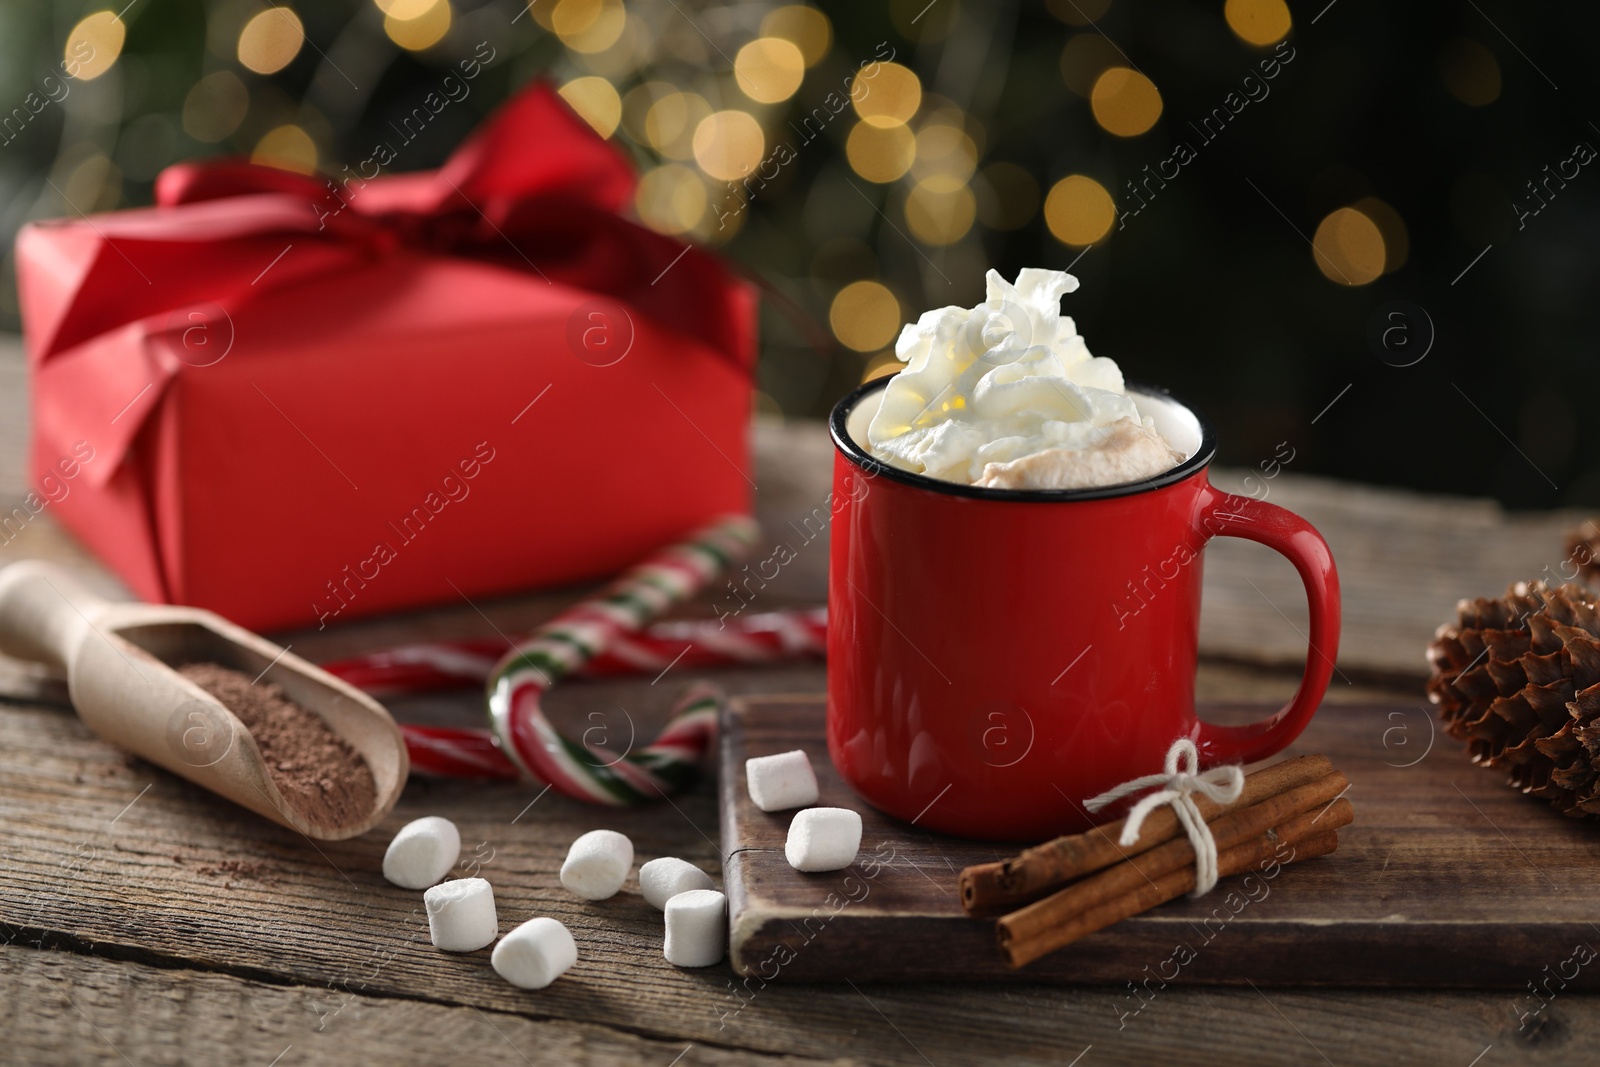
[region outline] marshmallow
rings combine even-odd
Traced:
[[[546,917],[538,917],[523,923],[499,941],[490,958],[495,972],[512,984],[525,989],[540,989],[549,985],[572,966],[577,958],[577,950],[571,932],[559,921]]]
[[[809,759],[803,750],[794,750],[789,752],[747,759],[745,766],[749,795],[759,809],[768,812],[815,804],[819,797],[818,783]]]
[[[693,890],[709,890],[713,888],[713,880],[707,874],[691,863],[675,857],[662,857],[641,865],[639,878],[642,895],[649,904],[664,910],[669,899],[679,894]]]
[[[664,909],[665,921],[664,955],[668,962],[680,967],[703,967],[715,964],[722,960],[726,951],[726,896],[722,893],[708,888],[681,893],[668,900]]]
[[[797,812],[789,828],[785,849],[786,858],[791,866],[802,872],[818,872],[838,870],[849,866],[857,856],[862,834],[862,821],[859,813],[848,809],[832,807],[816,807]]]
[[[483,878],[467,878],[447,881],[425,890],[425,905],[429,920],[430,936],[435,947],[445,951],[468,952],[483,948],[494,941],[499,932],[492,888]]]
[[[626,879],[633,862],[633,846],[628,837],[616,831],[601,829],[583,834],[573,842],[560,871],[560,882],[570,891],[588,900],[599,900],[611,897],[619,890]]]
[[[461,849],[461,840],[457,828],[450,820],[434,815],[412,821],[401,828],[388,847],[382,865],[383,876],[394,884],[407,889],[424,889],[440,881],[457,862]]]

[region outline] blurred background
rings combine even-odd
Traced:
[[[1065,304],[1095,353],[1117,358],[1129,379],[1171,387],[1219,425],[1223,462],[1253,466],[1293,453],[1290,469],[1432,490],[1495,496],[1510,506],[1600,505],[1600,450],[1588,451],[1581,431],[1599,385],[1600,241],[1592,100],[1592,11],[1496,1],[1412,5],[1280,0],[883,0],[802,4],[676,0],[124,0],[0,5],[0,329],[18,329],[12,238],[26,220],[149,204],[159,170],[180,159],[228,154],[336,177],[368,157],[463,60],[494,58],[409,144],[394,170],[436,166],[515,87],[545,76],[586,120],[634,159],[641,176],[634,209],[647,225],[717,249],[786,296],[765,306],[758,406],[786,417],[816,417],[862,379],[891,370],[898,327],[927,308],[981,300],[985,268],[1070,267],[1084,284]],[[871,73],[870,91],[848,106],[853,80]]]

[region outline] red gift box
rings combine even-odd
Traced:
[[[32,378],[33,470],[41,478],[74,460],[75,483],[50,509],[145,599],[205,606],[252,628],[290,627],[609,574],[719,513],[749,510],[747,436],[755,323],[754,294],[710,256],[617,216],[635,185],[629,164],[541,84],[515,97],[438,171],[329,181],[243,163],[182,164],[160,175],[157,207],[29,225],[18,238],[17,269]]]

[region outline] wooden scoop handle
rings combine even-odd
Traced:
[[[0,569],[0,651],[15,658],[43,663],[65,670],[74,651],[92,624],[90,620],[107,602],[84,589],[67,571],[50,564],[25,559]]]

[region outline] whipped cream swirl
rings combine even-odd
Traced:
[[[948,481],[998,488],[1083,488],[1141,480],[1169,469],[1187,457],[1170,446],[1127,395],[1121,370],[1112,359],[1092,356],[1070,317],[1060,315],[1061,296],[1077,289],[1078,279],[1064,272],[1025,267],[1012,285],[991,269],[986,275],[987,301],[969,310],[953,306],[925,312],[915,324],[903,327],[895,353],[908,366],[891,380],[867,432],[871,453],[893,466]]]

